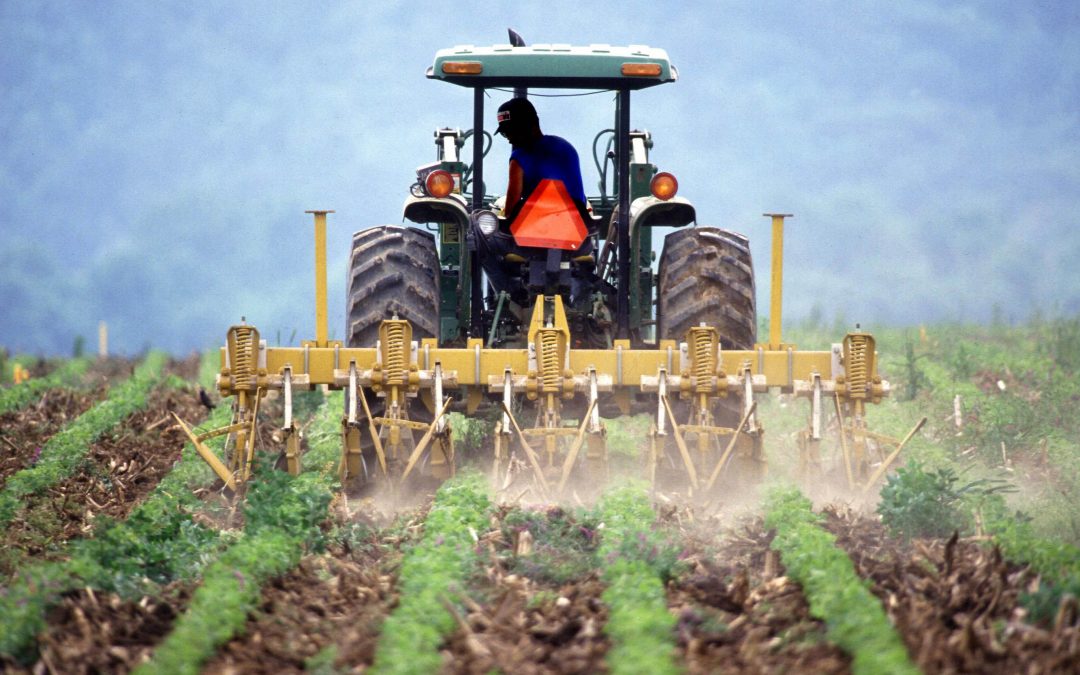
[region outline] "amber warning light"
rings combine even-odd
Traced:
[[[442,63],[442,71],[444,74],[463,75],[477,75],[482,73],[483,67],[481,62],[448,62]]]
[[[652,63],[623,63],[621,69],[622,75],[627,76],[646,76],[657,77],[661,75],[662,70],[660,64]]]
[[[678,188],[678,181],[672,174],[665,172],[660,172],[653,177],[650,183],[650,190],[654,197],[664,201],[669,200],[676,195]]]
[[[433,197],[440,198],[446,197],[453,191],[455,182],[453,176],[448,172],[444,170],[437,170],[430,173],[426,179],[425,184],[428,194]]]

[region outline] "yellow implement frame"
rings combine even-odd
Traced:
[[[401,482],[423,462],[429,471],[443,477],[454,472],[454,451],[446,415],[453,401],[471,415],[486,398],[502,396],[502,416],[495,429],[495,468],[508,480],[517,441],[539,492],[563,491],[587,442],[586,461],[602,467],[606,463],[605,431],[599,415],[600,402],[613,402],[625,415],[656,398],[648,471],[653,475],[670,429],[692,491],[713,487],[740,443],[757,462],[763,463],[755,397],[769,389],[805,398],[811,403],[811,424],[803,436],[803,466],[812,471],[817,461],[825,399],[832,398],[840,414],[845,467],[853,487],[870,473],[865,460],[865,405],[888,395],[889,385],[877,373],[873,338],[864,332],[851,333],[829,351],[801,351],[781,339],[779,310],[783,215],[772,215],[774,228],[773,317],[769,342],[747,350],[722,350],[716,327],[693,326],[683,341],[659,340],[654,346],[633,348],[629,340],[615,340],[612,349],[575,349],[561,296],[537,296],[524,349],[486,349],[481,338],[469,338],[463,346],[440,346],[436,339],[413,340],[410,322],[392,317],[382,322],[378,345],[351,348],[327,339],[325,303],[325,254],[316,256],[317,336],[298,347],[268,347],[253,326],[241,325],[230,328],[217,384],[222,396],[236,396],[234,423],[209,434],[232,433],[237,439],[232,464],[221,462],[185,424],[184,430],[224,482],[231,487],[248,478],[254,445],[254,424],[259,399],[271,389],[284,392],[287,467],[292,474],[300,471],[299,434],[292,421],[291,393],[320,386],[346,391],[341,472],[345,481],[366,473],[361,440],[368,435],[383,476],[394,473]],[[736,428],[717,426],[712,412],[719,399],[734,399],[742,413]],[[533,425],[521,427],[512,410],[523,398],[535,413]],[[435,417],[430,423],[411,420],[408,411],[418,397]],[[326,211],[314,211],[317,249],[324,249]],[[373,418],[367,397],[383,399],[385,413]],[[904,444],[897,442],[898,449],[868,477],[877,480]],[[676,398],[691,417],[683,423],[677,420],[672,403]],[[565,406],[573,404],[584,416],[563,420]],[[413,431],[423,432],[420,443],[413,444]],[[395,473],[389,465],[406,467]]]

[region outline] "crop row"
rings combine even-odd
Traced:
[[[484,478],[476,474],[460,474],[440,487],[426,519],[422,539],[406,553],[399,575],[400,603],[384,623],[375,656],[374,669],[377,673],[418,674],[437,672],[442,662],[439,648],[445,638],[454,631],[456,624],[447,604],[456,602],[455,594],[464,593],[466,581],[476,562],[476,535],[489,522],[491,505]]]
[[[192,491],[213,484],[213,474],[189,444],[177,463],[148,496],[123,522],[99,521],[93,538],[71,542],[68,560],[39,563],[23,569],[0,594],[0,655],[24,660],[32,656],[35,635],[45,626],[45,613],[65,591],[85,586],[118,592],[125,596],[136,596],[148,590],[148,585],[197,576],[223,543],[217,532],[195,522],[190,513],[201,504]],[[205,423],[211,427],[223,426],[230,421],[231,411],[220,405]],[[220,449],[224,438],[209,440],[211,446]]]
[[[243,537],[227,548],[217,560],[207,567],[202,581],[187,610],[177,621],[171,633],[155,651],[151,660],[136,671],[142,673],[197,673],[203,663],[213,655],[217,648],[242,630],[248,615],[258,602],[263,584],[295,567],[305,551],[320,548],[324,543],[320,524],[328,517],[328,508],[337,479],[334,460],[339,447],[334,436],[340,422],[341,394],[327,398],[313,420],[305,471],[296,477],[274,470],[269,462],[261,463],[246,495],[244,506],[245,528]]]
[[[599,516],[603,524],[602,537],[598,552],[605,589],[602,597],[609,610],[609,618],[603,630],[613,642],[606,659],[611,672],[618,674],[643,673],[675,673],[673,630],[676,620],[667,609],[664,581],[672,575],[677,558],[675,550],[651,530],[655,515],[644,488],[632,485],[608,491],[599,504]]]
[[[795,489],[774,489],[767,499],[766,526],[777,530],[772,546],[779,551],[789,576],[801,585],[808,600],[812,614],[826,623],[829,638],[852,656],[854,673],[919,673],[918,669],[913,665],[900,638],[894,630],[879,602],[869,591],[865,582],[857,576],[851,559],[838,547],[834,536],[820,527],[823,519],[813,512],[811,502]]]
[[[64,363],[61,367],[44,377],[31,379],[4,389],[0,389],[0,414],[22,408],[39,399],[42,394],[49,389],[64,386],[74,385],[79,382],[88,369],[89,361],[85,359],[74,359]]]
[[[108,397],[75,419],[46,443],[36,464],[11,475],[0,493],[0,527],[10,522],[22,506],[24,498],[49,487],[73,474],[83,462],[92,444],[104,433],[131,414],[146,407],[150,390],[160,381],[166,357],[163,353],[155,352],[148,355],[128,380],[110,390]]]
[[[1074,598],[1080,598],[1080,548],[1065,542],[1048,540],[1037,536],[1030,521],[1003,515],[988,520],[987,528],[1007,559],[1028,565],[1050,584],[1040,584],[1039,589],[1023,598],[1023,603],[1037,620],[1051,620],[1060,605],[1063,596],[1070,595]]]

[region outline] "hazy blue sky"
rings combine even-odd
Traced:
[[[867,325],[947,319],[986,320],[995,311],[1022,320],[1035,308],[1048,312],[1080,312],[1080,234],[1073,222],[1080,212],[1080,5],[1075,2],[644,2],[384,2],[43,2],[0,0],[0,343],[17,351],[69,352],[75,335],[93,336],[98,319],[109,321],[115,347],[130,352],[148,345],[179,351],[213,344],[244,314],[272,341],[313,336],[311,224],[305,209],[330,208],[331,331],[343,334],[344,270],[352,230],[401,220],[400,209],[415,168],[434,159],[433,128],[471,126],[469,92],[422,76],[437,49],[458,44],[500,44],[512,25],[530,42],[646,44],[667,49],[681,76],[678,83],[645,92],[634,100],[633,124],[654,132],[654,161],[680,178],[681,192],[698,206],[699,223],[739,229],[754,240],[761,308],[768,306],[768,211],[791,211],[785,277],[786,318],[796,319],[814,310]],[[592,135],[611,120],[608,99],[539,101],[544,130],[566,136],[587,157]],[[500,182],[506,149],[500,144],[489,158],[489,186]]]

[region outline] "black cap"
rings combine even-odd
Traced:
[[[520,127],[525,124],[538,122],[538,115],[532,103],[527,98],[512,98],[499,106],[497,115],[498,127],[495,132],[497,134],[501,133],[508,127]]]

